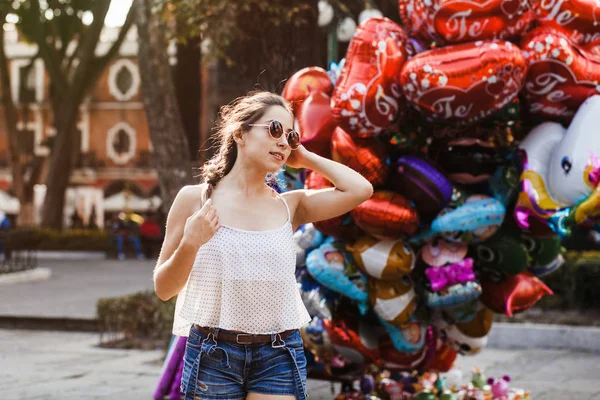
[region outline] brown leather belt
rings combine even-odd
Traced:
[[[223,340],[245,345],[271,343],[272,341],[272,335],[268,334],[247,334],[242,332],[238,333],[233,331],[222,330],[220,329],[217,335],[217,340]],[[207,335],[214,332],[213,328],[204,327],[194,324],[195,328],[202,334]],[[282,340],[295,330],[286,330],[277,334]]]

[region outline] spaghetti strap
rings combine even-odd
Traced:
[[[274,190],[273,191],[284,204],[286,208],[288,216],[288,221],[291,221],[291,213],[288,205],[287,202],[283,196],[281,196],[281,194]]]

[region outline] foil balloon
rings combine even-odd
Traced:
[[[416,257],[411,247],[401,240],[379,240],[369,236],[366,236],[356,241],[353,245],[348,245],[347,249],[353,253],[356,264],[362,271],[370,277],[382,280],[397,280],[410,273],[414,268]]]
[[[600,40],[598,40],[586,46],[584,46],[584,49],[588,51],[590,53],[597,57],[600,57]]]
[[[445,288],[439,291],[426,291],[425,294],[427,306],[433,309],[452,309],[471,302],[481,296],[482,289],[479,283],[475,281],[467,281],[469,282],[453,285]]]
[[[472,321],[476,316],[479,309],[479,303],[478,299],[472,300],[474,301],[464,303],[456,307],[451,308],[447,308],[442,311],[443,316],[448,323],[451,324],[463,323]]]
[[[446,173],[451,181],[464,185],[476,184],[488,181],[506,161],[502,156],[498,148],[492,144],[483,140],[474,138],[460,138],[462,139],[444,140],[434,140],[430,148],[429,155],[432,159],[436,161]]]
[[[401,194],[414,203],[421,217],[425,219],[431,219],[436,215],[450,202],[452,194],[452,185],[446,176],[427,159],[416,156],[408,155],[399,158],[396,163],[396,176],[394,176],[392,183],[396,191]]]
[[[424,246],[421,251],[421,256],[424,262],[431,267],[439,267],[450,264],[458,263],[466,257],[468,250],[468,245],[458,242],[451,242],[441,239],[435,239]]]
[[[402,69],[400,80],[404,95],[425,116],[433,119],[464,124],[471,123],[486,117],[508,104],[519,93],[525,77],[526,63],[520,49],[509,42],[501,41],[479,41],[472,43],[459,44],[420,53],[407,62]]]
[[[563,265],[565,261],[561,253],[561,242],[559,237],[555,236],[543,238],[539,238],[532,236],[525,232],[521,232],[521,242],[528,252],[530,259],[530,263],[528,269],[531,273],[538,277],[543,277],[548,275],[555,271]]]
[[[303,303],[311,316],[316,316],[320,318],[331,319],[332,317],[331,311],[328,304],[328,296],[331,300],[332,297],[326,289],[318,284],[309,274],[306,274],[299,280],[300,292]]]
[[[311,321],[306,325],[300,328],[300,332],[304,346],[314,357],[316,362],[323,362],[327,365],[332,358],[337,354],[331,343],[328,333],[324,325],[324,320],[314,316]]]
[[[326,329],[329,335],[332,345],[337,352],[339,354],[353,363],[362,364],[370,362],[378,362],[379,356],[378,341],[375,332],[363,321],[359,321],[353,324],[346,320],[337,318],[333,320],[323,320]]]
[[[298,107],[310,94],[311,88],[325,94],[330,94],[333,89],[333,84],[326,70],[320,67],[315,66],[302,69],[293,74],[286,83],[283,90],[282,95],[291,104],[295,114],[298,109]]]
[[[368,278],[367,289],[369,300],[374,310],[379,317],[385,321],[396,326],[401,327],[409,321],[416,309],[416,297],[411,279],[407,276],[395,281],[383,281],[376,279]]]
[[[330,152],[331,138],[336,125],[330,107],[330,97],[325,93],[310,87],[308,97],[297,107],[296,116],[296,122],[301,138],[301,142],[309,151],[314,152],[326,158],[330,158]]]
[[[351,215],[356,224],[367,233],[378,238],[397,238],[403,235],[416,233],[419,223],[418,214],[409,201],[399,194],[389,191],[376,191],[371,198],[358,206],[350,212]]]
[[[487,338],[492,326],[494,315],[491,310],[480,304],[478,312],[472,320],[468,322],[453,324],[447,324],[442,320],[438,320],[438,325],[441,335],[446,340],[450,347],[459,353],[465,355],[474,355],[480,352],[487,344]]]
[[[475,260],[477,268],[483,276],[491,280],[501,281],[507,275],[515,275],[520,273],[526,269],[529,263],[527,250],[522,244],[519,230],[511,227],[511,224],[504,224],[502,228],[494,235],[486,241],[473,245],[470,253]]]
[[[365,278],[356,267],[352,259],[351,254],[345,251],[342,245],[334,242],[326,242],[317,249],[311,251],[308,255],[306,263],[308,271],[315,280],[324,286],[357,302],[360,310],[363,315],[366,313],[368,307],[367,303],[366,282]]]
[[[540,2],[536,9],[536,21],[538,25],[551,27],[561,31],[572,41],[579,44],[588,44],[600,39],[600,3],[596,0],[545,0]]]
[[[315,226],[311,223],[300,226],[294,233],[293,237],[296,243],[296,263],[297,267],[301,267],[305,265],[306,257],[306,251],[318,247],[325,239],[324,235],[314,227]]]
[[[403,352],[396,350],[389,336],[380,338],[379,346],[381,357],[385,368],[392,371],[424,371],[431,362],[436,350],[436,334],[432,326],[428,326],[426,330],[424,344],[421,349],[413,352]]]
[[[483,293],[480,299],[483,304],[494,312],[504,314],[511,318],[516,313],[521,312],[531,307],[540,299],[544,296],[553,294],[552,290],[546,286],[543,282],[529,272],[523,272],[517,275],[508,277],[500,282],[496,282],[483,278],[481,281]]]
[[[481,195],[471,195],[466,199],[465,203],[453,209],[449,207],[443,210],[436,219],[432,222],[429,230],[411,238],[410,243],[418,243],[428,239],[433,238],[437,235],[443,236],[446,240],[455,241],[460,241],[466,243],[472,243],[484,240],[490,237],[498,230],[504,219],[505,209],[504,205],[496,199]]]
[[[518,0],[435,0],[428,1],[416,0],[399,0],[400,14],[410,34],[428,39],[442,45],[490,39],[510,39],[518,37],[527,30],[534,18],[534,14],[531,2]]]
[[[325,239],[324,235],[316,229],[312,223],[308,223],[299,227],[294,233],[293,237],[297,245],[301,248],[305,250],[309,250],[318,247],[322,244]]]
[[[347,214],[321,221],[313,222],[313,225],[321,232],[325,235],[341,238],[345,240],[352,241],[360,236],[360,230],[353,222],[349,212]],[[321,175],[314,171],[311,171],[306,178],[305,188],[314,190],[333,187],[335,186]]]
[[[395,349],[400,352],[407,353],[413,353],[423,348],[425,342],[426,330],[427,327],[415,318],[413,317],[404,327],[400,328],[385,321],[380,316],[380,322],[384,327],[388,334]]]
[[[515,216],[521,228],[529,228],[529,218],[535,218],[547,220],[554,216],[559,210],[576,205],[572,216],[575,224],[580,224],[596,216],[599,203],[597,187],[600,177],[600,162],[598,158],[600,151],[600,142],[593,133],[600,123],[600,94],[587,99],[581,106],[566,131],[559,124],[547,122],[536,127],[530,132],[520,146],[523,151],[523,172],[521,176],[521,189],[515,209]]]
[[[589,97],[600,92],[600,58],[571,42],[566,35],[551,28],[539,27],[523,37],[521,44],[528,66],[524,93],[529,103],[530,112],[545,117],[569,121],[583,102]]]
[[[379,133],[390,126],[402,115],[404,107],[399,82],[399,73],[412,48],[408,43],[408,38],[400,26],[386,18],[371,18],[359,25],[349,45],[345,63],[332,96],[332,108],[334,116],[340,127],[353,136],[365,138]]]
[[[385,149],[381,143],[371,140],[366,140],[356,141],[340,127],[336,127],[330,142],[331,145],[332,159],[349,167],[358,172],[370,182],[375,187],[382,185],[387,180],[390,168],[386,162],[386,153]]]

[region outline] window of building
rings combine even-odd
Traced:
[[[136,146],[136,133],[135,129],[125,122],[120,122],[114,126],[108,131],[107,138],[107,154],[112,161],[119,165],[123,165],[129,162],[135,156]]]
[[[110,66],[108,84],[111,95],[120,101],[128,101],[138,93],[141,81],[138,66],[133,61],[126,59],[117,60],[111,67]]]

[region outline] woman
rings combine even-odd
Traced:
[[[222,108],[217,133],[221,143],[219,152],[202,169],[203,184],[185,187],[178,193],[167,218],[166,236],[154,273],[155,292],[164,301],[178,294],[173,333],[188,337],[181,388],[186,400],[199,399],[306,399],[306,364],[299,329],[311,319],[302,302],[295,280],[295,244],[291,234],[301,225],[342,215],[371,197],[373,189],[369,182],[350,168],[310,152],[301,145],[299,134],[293,131],[293,116],[289,104],[280,96],[266,92],[259,92],[241,98]],[[319,190],[296,190],[279,195],[264,183],[266,175],[281,168],[284,164],[296,168],[309,168],[328,178],[336,187]]]

